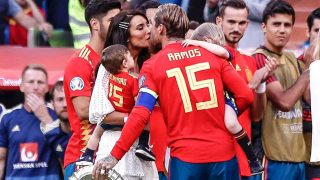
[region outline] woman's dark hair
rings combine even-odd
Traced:
[[[129,10],[127,11],[123,11],[118,14],[114,17],[113,18],[110,24],[106,39],[105,46],[103,47],[108,47],[108,46],[116,44],[120,44],[125,46],[128,47],[128,40],[130,36],[130,30],[129,32],[130,27],[130,23],[133,17],[136,16],[143,16],[148,23],[148,20],[146,16],[141,12],[136,10]],[[144,48],[140,53],[137,60],[139,68],[141,69],[143,62],[149,58],[150,56],[147,48]]]

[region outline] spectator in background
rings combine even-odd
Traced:
[[[10,37],[9,41],[10,45],[14,45],[27,46],[28,36],[28,29],[19,24],[13,19],[11,18],[9,21],[9,33]],[[24,13],[34,19],[38,24],[47,23],[45,20],[43,10],[37,6],[33,0],[15,0],[18,4],[22,8]]]
[[[120,12],[120,2],[116,0],[91,0],[86,7],[85,12],[85,18],[88,26],[89,26],[91,33],[90,41],[80,50],[73,54],[66,65],[64,77],[64,88],[67,104],[68,115],[71,127],[72,135],[68,144],[64,161],[65,172],[64,174],[66,180],[76,171],[75,163],[80,157],[85,148],[95,126],[89,122],[89,104],[95,79],[95,73],[96,67],[100,60],[100,55],[104,47],[105,42],[111,19]]]
[[[37,22],[35,19],[25,14],[21,8],[15,1],[16,0],[1,0],[0,3],[0,45],[5,43],[5,33],[4,35],[5,26],[7,25],[6,20],[8,16],[13,18],[14,20],[25,28],[27,29],[32,28],[37,28],[42,31],[43,31],[48,35],[50,36],[52,30],[52,26],[50,24],[46,23]]]
[[[85,19],[85,8],[87,4],[88,4],[90,0],[69,0],[68,8],[69,16],[69,23],[73,36],[74,44],[74,48],[79,49],[86,45],[89,42],[90,38],[90,29]]]
[[[44,135],[55,151],[60,163],[62,170],[63,168],[63,164],[64,156],[68,141],[71,135],[70,124],[68,119],[66,105],[66,101],[63,86],[63,81],[59,80],[53,85],[51,92],[50,90],[50,94],[52,98],[51,102],[53,106],[55,112],[58,117],[58,120],[54,121],[50,121],[43,123],[40,124],[41,130]]]
[[[204,20],[208,22],[212,22],[215,23],[216,19],[216,18],[219,14],[219,6],[222,2],[224,0],[207,0],[206,3],[203,14],[204,18]]]
[[[152,18],[157,10],[157,9],[161,4],[156,0],[148,0],[144,2],[136,7],[137,9],[141,11],[147,16],[149,23],[150,23],[151,18]]]
[[[289,40],[295,20],[295,12],[293,8],[288,2],[282,0],[278,0],[268,3],[263,13],[263,22],[262,26],[264,34],[264,46],[258,48],[253,55],[257,62],[258,69],[265,65],[265,60],[268,56],[276,58],[280,65],[274,72],[274,76],[267,79],[266,82],[267,106],[262,121],[262,143],[266,158],[265,165],[265,174],[267,174],[269,179],[284,179],[288,180],[305,179],[306,147],[303,134],[302,115],[302,107],[301,100],[309,85],[309,69],[302,72],[299,70],[301,66],[294,54],[283,50]]]
[[[45,0],[46,19],[53,27],[53,29],[58,30],[71,31],[69,24],[68,4],[69,2],[74,0]]]
[[[192,20],[196,21],[200,23],[203,23],[204,21],[204,9],[206,4],[206,0],[181,0],[181,6],[186,12],[190,21]]]
[[[249,14],[248,19],[250,20],[246,31],[239,43],[239,49],[247,50],[248,49],[255,49],[260,46],[263,42],[263,38],[264,36],[261,25],[262,21],[262,14],[267,4],[271,0],[244,0],[249,10]]]
[[[21,79],[20,91],[24,93],[24,103],[11,110],[6,114],[3,117],[0,124],[0,166],[1,168],[0,179],[31,179],[56,180],[61,178],[60,175],[61,170],[60,168],[58,159],[50,143],[41,132],[40,127],[40,123],[57,122],[57,117],[53,110],[45,105],[45,95],[48,91],[48,77],[47,72],[43,67],[36,65],[28,65],[23,69]]]
[[[313,42],[315,40],[320,29],[320,8],[318,8],[316,9],[310,13],[307,19],[307,23],[308,27],[307,34],[308,39],[307,43],[308,47],[312,41]]]
[[[66,133],[71,133],[69,120],[67,112],[67,108],[66,99],[63,87],[63,82],[62,80],[58,80],[53,86],[51,92],[50,92],[52,99],[52,104],[55,111],[60,121],[61,125],[61,129]]]
[[[189,24],[189,28],[186,34],[185,39],[191,39],[189,38],[193,35],[192,34],[196,28],[200,25],[200,23],[196,21],[190,21]]]

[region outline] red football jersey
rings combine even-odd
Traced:
[[[64,164],[65,168],[68,164],[75,162],[80,156],[85,148],[90,137],[94,129],[95,125],[90,124],[89,120],[81,120],[76,114],[74,106],[72,102],[72,98],[80,96],[85,96],[90,97],[93,89],[94,79],[95,81],[94,72],[95,68],[100,60],[100,56],[88,45],[87,45],[79,51],[74,54],[70,59],[67,64],[64,73],[64,88],[67,104],[68,115],[72,133],[72,135],[69,141],[65,154]]]
[[[243,112],[253,100],[253,96],[251,91],[245,82],[230,65],[227,61],[214,55],[208,51],[199,47],[192,46],[184,48],[181,43],[168,44],[167,46],[149,60],[145,62],[140,73],[139,84],[152,94],[158,95],[159,104],[164,115],[165,123],[167,127],[168,141],[172,156],[187,162],[195,163],[218,162],[232,159],[235,155],[233,137],[227,130],[224,123],[224,113],[225,109],[224,92],[224,88],[234,94],[239,111]],[[144,107],[140,106],[135,106],[124,128],[121,136],[111,154],[117,158],[121,158],[139,134],[147,120]],[[133,129],[138,130],[133,133]]]
[[[115,109],[115,110],[120,112],[129,113],[132,109],[135,103],[135,97],[138,93],[138,82],[137,77],[125,72],[121,72],[121,73],[114,75],[111,74],[109,77],[109,91],[108,95],[109,100]]]
[[[27,46],[28,30],[18,23],[12,18],[9,21],[9,43],[10,45],[14,45]],[[23,12],[27,15],[31,17],[33,17],[33,14],[31,9],[30,7],[28,8],[23,10]],[[38,8],[42,16],[44,16],[44,11],[40,8]]]

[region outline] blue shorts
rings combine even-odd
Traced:
[[[164,172],[158,172],[159,178],[159,180],[168,180],[167,177]]]
[[[304,180],[305,178],[305,163],[284,162],[280,161],[267,160],[264,167],[265,167],[265,171],[263,175],[264,175],[264,179],[273,180],[279,180],[283,179],[288,180]]]
[[[190,163],[182,161],[177,158],[173,157],[172,156],[170,160],[169,175],[169,179],[172,180],[227,180],[235,180],[240,179],[240,176],[237,162],[236,158],[234,158],[228,161],[208,163]]]
[[[263,174],[256,174],[258,175],[253,175],[249,177],[241,177],[241,180],[264,180],[263,177],[264,177]]]
[[[76,163],[73,163],[69,164],[69,165],[65,167],[64,172],[64,180],[69,180],[69,177],[71,177],[75,171],[75,167]]]

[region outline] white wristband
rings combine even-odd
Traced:
[[[124,118],[124,123],[126,123],[128,118],[127,116],[125,117]]]
[[[260,83],[260,84],[255,90],[255,91],[257,94],[261,94],[265,93],[266,89],[266,82],[262,82],[264,83]]]

